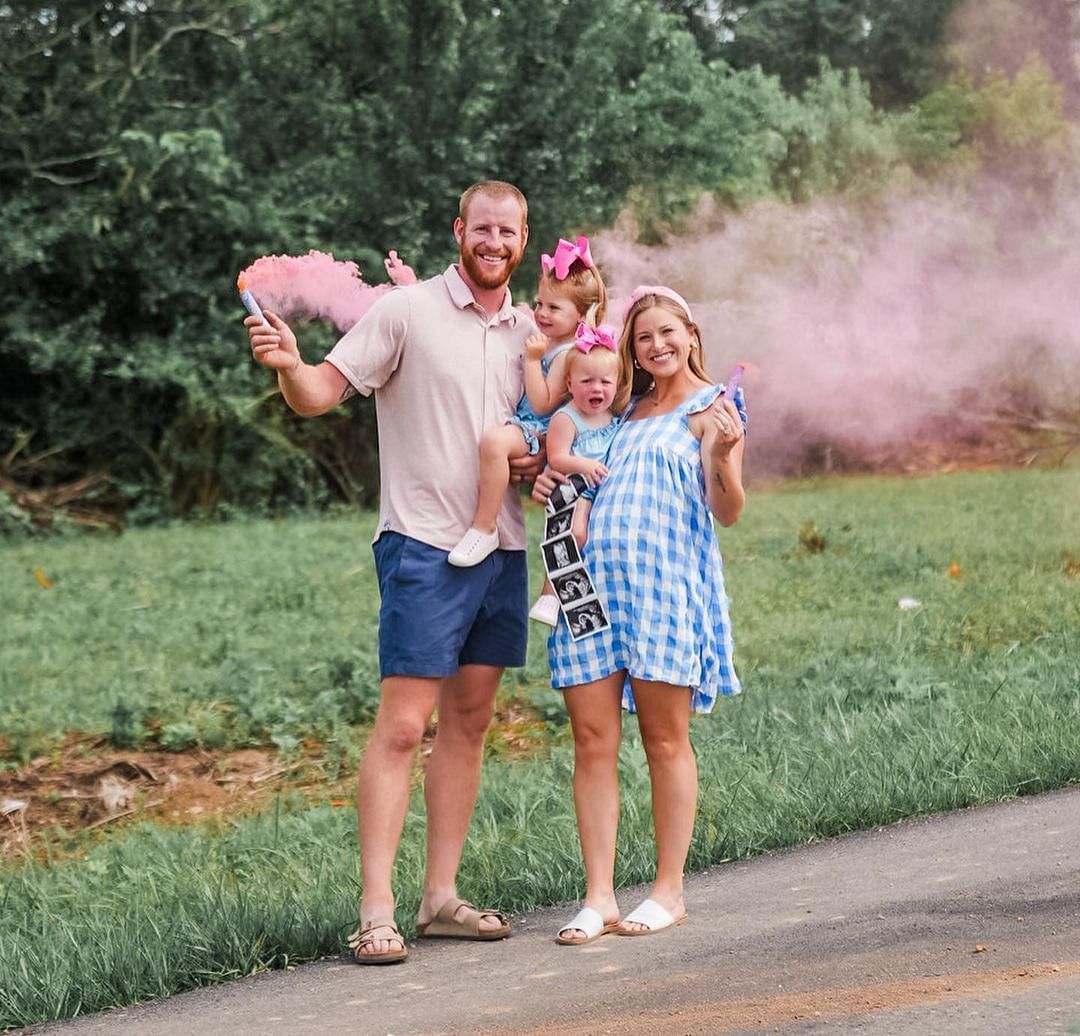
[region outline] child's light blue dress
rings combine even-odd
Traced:
[[[546,416],[536,414],[529,400],[526,392],[520,400],[516,410],[507,423],[518,426],[521,430],[528,448],[528,456],[537,454],[540,448],[539,436],[546,433],[553,413]],[[572,341],[557,346],[544,355],[540,360],[542,373],[546,381],[551,365],[556,357],[573,347]]]
[[[608,424],[597,428],[590,428],[571,401],[558,409],[555,413],[566,413],[573,421],[577,433],[570,450],[571,454],[593,460],[604,461],[619,425],[619,418],[613,416]],[[581,493],[582,497],[591,500],[596,497],[597,487],[590,486]]]
[[[589,520],[589,536],[581,554],[611,623],[609,628],[574,642],[563,617],[548,640],[553,687],[561,689],[595,681],[621,670],[638,678],[689,687],[693,712],[710,712],[718,696],[737,695],[741,688],[732,663],[733,647],[722,562],[707,499],[699,441],[690,429],[689,415],[709,407],[723,388],[714,384],[704,387],[670,413],[621,423],[607,456],[609,473],[599,487]],[[629,678],[623,690],[623,708],[635,711]],[[741,389],[734,398],[745,425],[747,419]]]

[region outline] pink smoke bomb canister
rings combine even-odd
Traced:
[[[724,390],[721,397],[726,400],[734,400],[735,395],[743,376],[747,369],[747,365],[743,363],[738,363],[733,368],[726,382]]]
[[[252,293],[246,289],[245,278],[241,275],[237,280],[237,286],[241,301],[249,314],[257,317],[268,327],[270,326],[259,304]]]

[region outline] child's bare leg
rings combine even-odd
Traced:
[[[509,424],[490,429],[483,434],[480,445],[480,481],[478,505],[472,522],[473,527],[483,532],[490,533],[495,531],[497,517],[510,482],[509,460],[528,456],[528,447],[521,429],[515,425]]]
[[[448,564],[458,567],[471,567],[481,563],[499,548],[499,538],[496,528],[496,520],[510,481],[510,460],[528,456],[528,447],[521,429],[512,423],[486,431],[482,437],[479,450],[480,472],[479,500],[472,525],[447,556]]]
[[[588,521],[592,506],[592,500],[581,496],[576,502],[572,520],[571,530],[580,551],[588,540]]]

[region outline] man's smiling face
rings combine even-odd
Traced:
[[[517,200],[510,196],[495,198],[480,192],[470,200],[464,221],[460,218],[455,221],[454,232],[459,244],[461,265],[467,277],[477,288],[492,290],[505,285],[522,260],[527,238],[527,229],[524,224],[522,210]]]

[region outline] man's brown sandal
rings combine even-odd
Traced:
[[[408,955],[408,950],[393,918],[374,918],[365,926],[359,927],[348,937],[348,945],[357,964],[386,964],[404,961]],[[363,948],[379,941],[396,942],[400,944],[399,948],[377,952],[362,952]]]
[[[448,899],[429,922],[417,926],[418,936],[484,941],[490,941],[504,938],[510,934],[509,920],[502,913],[492,910],[478,910],[473,904],[458,898]],[[501,927],[492,929],[480,929],[480,920],[486,916],[497,917]],[[469,908],[461,918],[455,917],[463,906]]]

